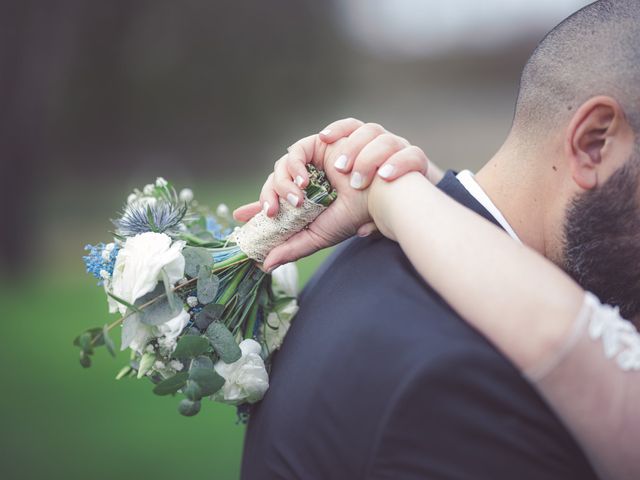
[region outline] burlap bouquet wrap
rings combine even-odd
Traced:
[[[292,236],[306,227],[316,219],[327,207],[313,202],[306,198],[301,207],[294,207],[280,198],[278,214],[273,219],[261,212],[256,215],[245,225],[236,229],[231,238],[248,257],[260,263],[264,261],[269,252],[277,246],[282,244]]]

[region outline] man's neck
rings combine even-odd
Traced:
[[[541,176],[540,169],[523,167],[523,165],[539,166],[541,164],[535,160],[525,161],[521,158],[515,159],[515,150],[503,147],[475,176],[476,180],[506,219],[523,243],[546,256],[552,255],[547,240],[549,234],[553,232],[552,226],[547,224],[548,198],[544,180]]]

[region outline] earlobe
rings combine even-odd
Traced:
[[[622,109],[614,98],[602,96],[590,99],[581,106],[572,117],[567,133],[566,152],[568,156],[573,180],[581,189],[588,190],[595,188],[598,184],[599,178],[599,173],[603,168],[609,171],[610,165],[603,166],[610,154],[609,147],[613,139],[619,132],[621,122],[626,122]]]

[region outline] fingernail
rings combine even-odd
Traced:
[[[336,160],[334,164],[335,168],[341,170],[345,168],[347,164],[347,156],[343,154],[341,154]]]
[[[295,184],[299,187],[301,187],[304,181],[303,177],[299,175],[295,177]]]
[[[262,210],[262,212],[265,216],[269,216],[268,215],[267,211],[268,212],[270,205],[268,202],[264,202]]]
[[[331,133],[331,130],[329,129],[325,129],[320,132],[320,134],[327,136]]]
[[[352,188],[357,189],[361,188],[363,184],[363,179],[362,175],[358,172],[353,172],[352,176],[351,174],[350,184]]]
[[[267,271],[269,274],[274,273],[272,272],[280,266],[281,265],[277,264],[273,266],[268,269]]]
[[[358,233],[358,237],[363,238],[368,237],[372,232],[370,231],[369,231],[362,233]]]
[[[298,196],[291,193],[290,192],[287,196],[287,199],[290,204],[295,207],[297,207],[299,200]]]
[[[378,171],[378,175],[383,178],[385,179],[390,177],[394,172],[395,171],[395,167],[394,166],[390,164],[386,164]]]

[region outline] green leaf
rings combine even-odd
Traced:
[[[74,339],[73,344],[74,345],[81,348],[80,339],[82,335],[86,334],[90,335],[93,342],[93,346],[98,346],[102,345],[102,337],[101,339],[102,327],[96,327],[87,330],[83,332]]]
[[[205,337],[193,335],[183,335],[178,341],[175,349],[172,355],[175,358],[192,358],[202,354],[209,350],[209,343]]]
[[[123,378],[129,374],[133,369],[129,366],[125,366],[119,371],[115,378],[117,380],[119,380]]]
[[[137,314],[141,322],[147,325],[156,326],[165,323],[173,318],[178,314],[180,310],[176,311],[173,310],[167,298],[166,297],[158,300],[144,308]]]
[[[107,295],[114,299],[117,302],[125,306],[134,312],[140,312],[140,309],[134,305],[124,300],[110,292],[107,292]]]
[[[210,267],[202,265],[199,269],[197,284],[197,297],[199,302],[204,305],[211,303],[215,298],[218,292],[220,281],[219,277],[218,277],[212,273]]]
[[[220,359],[226,363],[233,363],[241,358],[241,351],[232,334],[226,326],[218,322],[213,322],[207,329],[205,334],[216,352],[219,355]]]
[[[137,375],[138,379],[142,378],[153,366],[156,360],[156,356],[154,353],[146,352],[141,357]]]
[[[201,399],[204,395],[201,388],[198,383],[192,380],[188,380],[185,387],[183,388],[183,392],[188,399],[193,401],[197,401]]]
[[[225,379],[218,374],[214,369],[203,368],[197,367],[199,368],[191,368],[189,372],[189,379],[197,383],[201,391],[202,396],[210,396],[217,392],[225,384]]]
[[[192,401],[188,399],[183,399],[180,403],[178,407],[179,412],[185,416],[194,416],[200,411],[201,405],[200,401]]]
[[[91,365],[91,360],[89,354],[87,353],[84,350],[80,352],[80,363],[83,368],[89,368]]]
[[[186,383],[189,377],[189,372],[180,372],[175,375],[164,380],[155,386],[153,390],[153,393],[160,396],[167,395],[175,393],[183,387]]]
[[[222,317],[225,307],[224,305],[210,303],[204,307],[202,311],[197,314],[195,318],[195,324],[202,330],[206,329],[211,323],[215,321],[219,321]]]
[[[87,332],[84,333],[79,336],[79,343],[80,347],[84,353],[90,353],[92,352],[91,343],[92,335]]]
[[[113,341],[110,337],[108,331],[108,326],[109,325],[105,324],[102,330],[102,338],[104,342],[105,346],[110,354],[114,357],[116,356],[115,347],[115,345]]]
[[[171,283],[165,269],[161,269],[161,274],[167,300],[170,307],[175,316],[179,313],[183,306],[180,302],[178,297],[173,290]]]
[[[200,266],[203,265],[209,267],[213,267],[213,257],[205,248],[197,247],[186,247],[182,250],[182,254],[185,259],[185,274],[192,278],[197,278]]]
[[[211,358],[207,356],[201,355],[191,360],[190,369],[201,368],[210,369],[214,369],[214,364]]]

